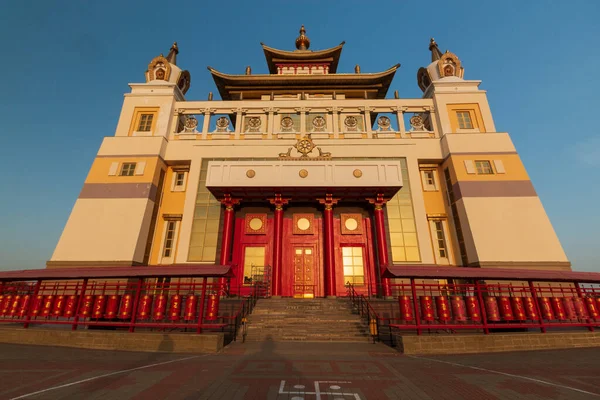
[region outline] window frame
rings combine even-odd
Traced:
[[[162,252],[162,258],[172,258],[174,251],[174,246],[176,225],[176,221],[172,220],[166,220],[166,228],[163,247]]]
[[[434,258],[437,265],[453,265],[453,250],[449,238],[449,230],[447,216],[443,215],[428,215],[432,247],[434,251]],[[443,243],[443,247],[440,247],[440,239]],[[441,232],[442,238],[438,237]],[[446,254],[445,255],[441,253],[442,251]],[[438,230],[438,223],[440,229]]]
[[[174,169],[172,174],[171,191],[174,192],[184,192],[186,189],[188,179],[189,171],[186,170]],[[178,179],[179,173],[183,175],[182,179],[182,183],[178,186]]]
[[[423,191],[427,192],[434,191],[439,191],[439,177],[437,173],[437,169],[432,167],[430,168],[423,168],[420,170],[421,176],[421,180]],[[428,174],[431,174],[432,183],[429,183]]]
[[[129,133],[129,136],[153,136],[155,131],[158,117],[159,107],[139,107],[134,109],[134,113]],[[147,116],[151,115],[152,117],[149,130],[140,130],[142,120],[143,116]]]
[[[344,284],[349,283],[355,286],[367,286],[367,276],[366,265],[365,248],[363,245],[349,244],[342,244],[340,247],[341,251],[343,279],[344,279]],[[351,256],[344,255],[344,248],[355,249],[360,249],[360,256],[362,261],[362,265],[354,264],[354,259],[357,255],[352,252]],[[352,265],[346,265],[344,261],[346,257],[351,257],[353,261]],[[352,268],[353,275],[347,275],[345,268]],[[362,275],[357,275],[355,271],[362,267]],[[361,278],[362,282],[356,284],[356,278]]]
[[[242,267],[241,282],[242,286],[252,286],[254,283],[252,273],[252,267],[265,267],[267,255],[267,245],[258,243],[256,244],[249,244],[244,246],[242,252],[243,258],[242,263]],[[263,260],[262,265],[257,265],[253,263],[248,264],[246,263],[248,255],[247,253],[247,249],[262,249],[262,253]],[[257,255],[250,255],[249,259],[252,258]],[[248,276],[250,279],[248,282],[246,279]],[[249,275],[246,274],[247,270],[249,270]]]
[[[479,103],[454,103],[450,104],[446,104],[446,111],[447,109],[450,125],[450,131],[453,133],[465,133],[469,134],[486,132],[485,124]],[[462,112],[468,112],[472,127],[473,128],[461,128],[459,124],[459,117],[458,113]]]
[[[474,130],[475,128],[475,124],[473,123],[474,119],[473,118],[472,111],[470,110],[455,110],[457,121],[459,131],[460,130]],[[461,115],[465,115],[468,117],[468,121],[464,121],[464,116],[462,120],[461,119]],[[465,122],[468,122],[469,127],[466,126]],[[464,126],[461,126],[461,121]]]
[[[494,175],[495,173],[494,168],[493,170],[492,162],[489,160],[473,160],[473,162],[475,169],[477,175]],[[489,172],[485,172],[483,166],[480,170],[480,166],[477,164],[480,163],[487,163],[487,167],[489,167]]]
[[[155,114],[153,113],[140,113],[137,123],[137,126],[136,131],[139,132],[151,132],[154,121],[154,118]]]
[[[181,219],[179,218],[167,217],[163,214],[164,227],[163,225],[159,253],[159,264],[174,264],[178,246],[178,238]],[[173,224],[172,237],[169,237],[170,225]],[[170,245],[167,244],[170,240]]]
[[[137,166],[137,162],[124,162],[120,165],[122,166],[119,168],[119,176],[125,176],[130,177],[135,175],[135,171]],[[126,171],[126,166],[127,168],[127,173],[123,173]]]

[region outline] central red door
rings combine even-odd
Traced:
[[[315,258],[314,249],[313,247],[299,246],[294,246],[294,293],[294,297],[299,298],[314,298],[316,290],[314,276]]]

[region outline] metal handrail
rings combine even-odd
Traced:
[[[370,333],[373,338],[373,342],[380,341],[380,317],[364,295],[356,293],[354,286],[347,282],[348,292],[348,296],[350,299],[352,305],[358,312],[361,318],[365,318],[369,327]]]

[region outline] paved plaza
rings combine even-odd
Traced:
[[[600,348],[449,356],[419,357],[403,355],[382,344],[358,343],[266,342],[249,344],[233,343],[218,355],[191,355],[103,351],[52,347],[0,344],[0,399],[208,399],[232,400],[237,399],[335,400],[418,399],[600,399]]]

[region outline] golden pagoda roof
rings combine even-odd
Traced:
[[[281,75],[277,74],[233,75],[220,72],[209,66],[208,68],[212,75],[216,85],[223,100],[239,100],[237,93],[250,92],[263,93],[327,91],[350,92],[366,92],[373,93],[372,98],[385,98],[395,73],[401,64],[397,64],[381,73],[363,73],[359,74],[353,73],[306,75]]]
[[[271,74],[277,74],[277,63],[286,63],[295,62],[310,63],[325,62],[330,63],[329,70],[330,73],[335,73],[337,69],[338,64],[344,42],[337,46],[328,49],[315,51],[309,50],[300,50],[288,51],[276,49],[268,46],[261,42],[268,66]]]

